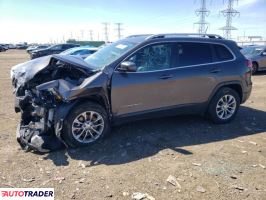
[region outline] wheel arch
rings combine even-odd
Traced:
[[[217,92],[222,88],[227,87],[232,89],[236,91],[238,94],[240,98],[240,102],[242,102],[243,98],[243,89],[240,82],[238,81],[231,81],[233,82],[228,82],[222,83],[216,86],[211,95],[209,99],[208,100],[208,105],[209,105],[211,101]]]
[[[109,116],[111,116],[110,108],[110,104],[108,100],[104,95],[98,94],[92,94],[92,95],[84,97],[82,97],[76,100],[78,105],[89,101],[96,103],[100,105],[105,109]]]

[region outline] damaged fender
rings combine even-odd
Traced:
[[[17,129],[17,139],[23,149],[44,152],[59,149],[66,145],[62,136],[62,131],[64,124],[64,120],[71,109],[76,105],[91,98],[101,98],[108,111],[110,110],[108,97],[103,94],[109,94],[104,90],[108,90],[108,75],[100,70],[95,70],[83,60],[79,58],[70,56],[53,55],[40,58],[18,65],[12,68],[11,73],[12,83],[14,87],[15,99],[15,112],[21,112],[21,121]]]

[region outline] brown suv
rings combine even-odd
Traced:
[[[162,34],[158,35],[141,35],[133,36],[120,40],[101,49],[84,60],[79,58],[65,55],[56,55],[39,58],[14,67],[11,73],[16,96],[15,110],[22,113],[22,119],[17,132],[18,142],[25,148],[29,148],[44,152],[58,147],[63,144],[72,147],[83,146],[97,141],[109,133],[112,124],[133,120],[160,116],[183,114],[197,114],[206,115],[215,123],[226,123],[232,120],[235,116],[241,103],[245,102],[250,95],[252,86],[251,79],[251,63],[240,52],[235,42],[224,39],[216,35],[174,34]]]

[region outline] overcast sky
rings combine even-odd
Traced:
[[[93,35],[94,39],[103,39],[103,28],[102,22],[109,22],[110,40],[115,40],[117,35],[115,31],[114,23],[119,22],[123,23],[123,29],[122,34],[125,36],[133,34],[149,33],[184,32],[196,32],[197,28],[193,23],[199,20],[194,11],[199,8],[200,0],[100,0],[45,0],[41,1],[35,0],[0,0],[0,42],[14,43],[23,42],[36,42],[43,43],[53,41],[61,42],[64,38],[65,40],[71,37],[78,39],[89,40],[89,30],[94,30]],[[266,0],[239,0],[238,4],[235,4],[235,9],[240,12],[240,16],[236,16],[233,20],[233,24],[238,30],[233,32],[233,37],[248,35],[258,35],[266,37]],[[224,34],[219,28],[225,26],[225,19],[219,11],[226,8],[225,3],[228,0],[207,0],[207,8],[211,11],[210,14],[206,19],[210,24],[208,33]]]

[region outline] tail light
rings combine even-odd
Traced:
[[[252,70],[252,61],[250,60],[245,60],[245,64],[248,68]]]

